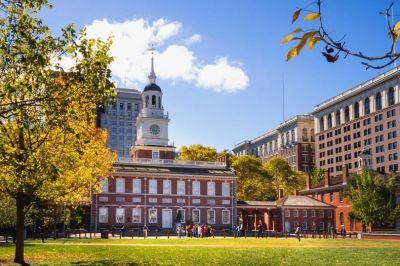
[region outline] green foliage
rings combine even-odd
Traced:
[[[186,146],[182,146],[179,151],[179,158],[182,160],[207,161],[216,161],[218,157],[218,153],[216,149],[211,147],[204,146],[200,144],[194,144],[196,145]]]
[[[0,194],[0,228],[3,228],[15,226],[16,222],[16,209],[15,200],[9,197]]]
[[[275,157],[266,162],[263,166],[266,171],[271,177],[270,185],[274,190],[277,196],[280,189],[283,189],[285,194],[294,194],[295,190],[299,190],[303,188],[305,184],[305,175],[303,172],[297,171],[292,170],[290,166],[287,161],[280,157]]]
[[[7,11],[0,19],[0,181],[0,193],[15,200],[17,216],[17,241],[15,262],[23,263],[23,235],[25,215],[33,204],[74,204],[89,196],[90,188],[97,192],[100,188],[99,178],[106,176],[116,156],[105,147],[107,136],[106,132],[95,127],[95,108],[115,95],[114,85],[110,81],[111,72],[109,68],[112,59],[108,54],[110,41],[104,42],[97,40],[87,39],[84,30],[77,34],[72,25],[63,28],[61,37],[54,37],[47,26],[36,15],[43,6],[47,6],[47,1],[0,1],[0,6]],[[67,72],[60,67],[59,60],[64,56],[70,56],[76,65]]]
[[[237,195],[238,199],[243,200],[274,200],[274,192],[269,184],[270,177],[262,166],[261,160],[255,156],[247,155],[243,155],[238,157],[231,157],[232,162],[231,165],[234,170],[237,177]]]
[[[352,215],[367,225],[371,225],[373,224],[378,225],[393,224],[400,216],[400,205],[396,205],[396,198],[395,194],[396,186],[396,181],[394,177],[384,177],[371,171],[363,170],[362,172],[353,176],[348,182],[348,187],[343,193],[348,196],[353,205]]]
[[[311,174],[311,185],[315,185],[319,183],[324,179],[325,171],[325,170],[321,168],[316,168],[316,167],[312,169]]]

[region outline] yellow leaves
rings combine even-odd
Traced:
[[[299,42],[296,46],[292,47],[287,54],[287,61],[289,61],[293,58],[299,54],[304,47],[307,42],[308,40],[309,42],[309,48],[311,45],[311,48],[312,48],[314,44],[320,40],[320,36],[314,37],[320,32],[316,31],[309,31],[305,33],[304,33]]]
[[[292,47],[289,51],[287,55],[287,61],[291,60],[291,59],[297,55],[297,46],[293,46],[295,47]]]
[[[307,21],[310,21],[320,18],[320,14],[318,13],[311,13],[307,15],[306,15],[303,19]]]
[[[400,21],[398,22],[394,25],[392,31],[391,29],[389,33],[393,39],[394,42],[397,42],[400,32]]]
[[[314,48],[313,47],[317,42],[321,40],[321,37],[312,37],[314,38],[310,38],[308,48],[310,51]]]
[[[294,36],[293,34],[290,34],[286,36],[281,40],[281,44],[284,44],[292,40]]]
[[[299,9],[295,11],[292,17],[292,24],[297,20],[302,10],[303,9]]]

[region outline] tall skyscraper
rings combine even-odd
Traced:
[[[130,150],[133,144],[135,143],[137,130],[135,125],[137,117],[142,107],[141,92],[135,89],[117,88],[117,96],[114,103],[109,105],[103,110],[99,111],[98,123],[100,127],[107,129],[109,134],[107,144],[110,149],[116,151],[119,158],[129,157]]]

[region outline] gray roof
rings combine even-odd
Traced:
[[[300,196],[287,196],[282,199],[280,203],[281,205],[286,207],[289,206],[309,207],[334,207],[334,206],[323,202],[308,196],[302,196],[298,195]]]

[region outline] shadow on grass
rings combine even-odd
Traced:
[[[95,266],[112,265],[122,265],[131,266],[135,266],[140,265],[134,262],[125,262],[109,260],[98,260],[94,261],[83,261],[73,262],[69,263],[72,265],[87,266]]]

